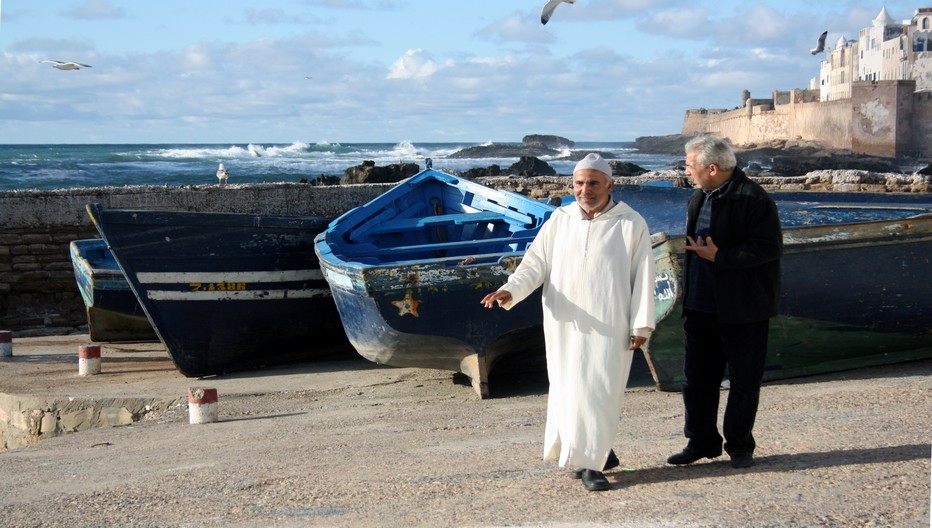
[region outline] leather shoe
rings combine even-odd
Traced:
[[[679,465],[683,465],[690,464],[704,458],[714,458],[721,455],[721,450],[709,451],[702,451],[688,446],[679,453],[670,456],[667,460],[668,464]]]
[[[612,449],[609,453],[604,466],[603,471],[609,470],[619,466],[620,462],[617,456]],[[577,469],[571,472],[571,477],[575,479],[581,479],[584,471],[584,469]]]
[[[602,472],[585,469],[582,474],[582,481],[585,488],[589,491],[602,491],[610,489],[610,484]]]
[[[730,463],[733,468],[745,468],[753,466],[755,462],[751,453],[738,453],[736,454],[732,454]]]

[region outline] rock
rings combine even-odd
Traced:
[[[916,174],[921,175],[932,176],[932,165],[926,165],[925,168],[916,171]]]
[[[298,181],[301,183],[309,183],[313,186],[320,186],[339,185],[341,181],[340,177],[331,175],[326,175],[322,174],[318,177],[314,178],[309,181],[304,178]]]
[[[649,171],[633,163],[621,161],[609,161],[612,168],[613,176],[638,176],[647,173]]]
[[[559,151],[545,147],[530,147],[523,144],[493,144],[489,145],[481,145],[462,149],[449,155],[448,158],[455,159],[484,158],[505,158],[512,157],[533,156],[537,157],[544,156],[553,156],[559,154]]]
[[[694,137],[680,134],[675,134],[664,136],[649,136],[639,137],[635,139],[635,147],[640,151],[644,153],[665,154],[683,154],[685,143]]]
[[[526,135],[522,140],[523,145],[528,148],[563,149],[571,148],[575,146],[575,142],[563,137],[551,135],[530,134],[532,135]]]
[[[525,177],[536,176],[555,176],[556,172],[549,164],[535,157],[527,156],[523,156],[507,170],[507,174]]]
[[[414,175],[420,170],[419,166],[414,163],[405,163],[393,164],[382,167],[375,166],[374,161],[366,160],[360,165],[346,169],[342,181],[345,184],[376,183],[392,183],[397,182]]]
[[[611,153],[599,151],[585,150],[577,150],[569,152],[569,155],[557,158],[561,160],[579,161],[586,157],[590,153],[596,153],[605,159],[612,160],[610,159],[615,159],[615,155]]]
[[[493,176],[500,176],[502,173],[499,165],[494,164],[486,168],[473,168],[469,169],[462,174],[463,177],[470,179]]]

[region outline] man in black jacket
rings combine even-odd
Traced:
[[[736,167],[735,155],[726,141],[716,136],[702,135],[686,143],[686,171],[697,189],[690,198],[687,210],[687,239],[684,280],[685,381],[682,388],[685,408],[685,435],[689,442],[684,450],[668,458],[668,463],[681,465],[721,455],[723,439],[717,428],[720,386],[727,368],[730,385],[723,421],[724,448],[731,458],[731,465],[736,468],[753,466],[753,452],[756,446],[752,431],[756,415],[767,349],[769,319],[777,313],[780,287],[780,259],[782,252],[782,234],[776,205],[768,194]]]

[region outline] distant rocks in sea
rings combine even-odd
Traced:
[[[907,160],[872,156],[824,148],[815,142],[795,141],[776,141],[760,145],[746,145],[735,149],[739,167],[770,189],[825,190],[853,190],[884,192],[929,192],[932,172],[929,160]],[[495,179],[510,178],[520,180],[560,177],[552,166],[540,158],[546,156],[549,160],[578,161],[591,151],[574,149],[576,142],[560,136],[533,134],[525,136],[520,144],[490,144],[466,148],[447,156],[456,159],[518,158],[517,162],[506,168],[493,164],[486,167],[476,167],[463,171],[444,170],[472,180],[487,178]],[[346,169],[343,177],[323,175],[308,182],[313,185],[324,185],[397,182],[416,174],[421,168],[417,163],[399,163],[380,167],[368,160],[357,166]],[[611,163],[614,178],[628,178],[628,184],[662,180],[682,184],[685,179],[683,160],[666,170],[650,171],[633,163],[615,159],[613,153],[599,152]],[[684,155],[684,147],[692,136],[676,135],[638,137],[633,144],[643,154]],[[559,186],[565,191],[565,182]]]
[[[366,160],[362,164],[346,169],[343,178],[342,183],[349,184],[372,183],[390,183],[397,182],[414,175],[420,171],[420,167],[415,163],[404,163],[392,164],[385,166],[376,166],[374,161]]]
[[[465,148],[447,156],[454,159],[487,158],[519,157],[531,156],[535,157],[548,156],[557,156],[563,151],[570,149],[575,146],[575,142],[561,136],[533,134],[525,136],[520,144],[508,143],[495,143]]]

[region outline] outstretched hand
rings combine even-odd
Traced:
[[[499,290],[488,294],[482,299],[481,303],[487,308],[493,308],[496,303],[500,306],[506,305],[512,301],[512,294],[506,290]]]
[[[694,239],[687,235],[687,245],[680,248],[689,251],[695,251],[698,256],[707,260],[714,262],[718,249],[711,237],[697,237]]]

